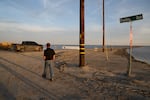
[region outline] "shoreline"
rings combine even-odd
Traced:
[[[119,51],[116,51],[116,54],[121,55],[119,56],[124,55],[128,60],[129,62],[129,59],[130,55],[127,50],[130,48],[121,48],[119,49],[117,50]],[[150,66],[150,64],[147,63],[147,62],[140,60],[136,59],[135,57],[131,55],[132,59],[132,61],[139,62],[146,64],[149,66]],[[118,52],[123,52],[121,54],[117,53]],[[135,48],[137,48],[136,46]]]
[[[132,61],[134,61],[144,63],[150,66],[150,63],[147,62],[142,59],[139,59],[135,57],[133,56],[135,55],[131,55],[132,59]],[[126,52],[128,53],[129,57],[130,55],[127,50],[129,49],[127,47]],[[132,52],[133,52],[133,51],[132,50]]]

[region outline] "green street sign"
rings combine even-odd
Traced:
[[[143,15],[141,14],[137,15],[131,16],[128,17],[120,18],[120,23],[129,22],[139,20],[143,19]]]
[[[121,18],[120,19],[120,23],[129,22],[130,22],[130,48],[129,49],[130,53],[128,54],[130,54],[129,59],[129,65],[127,71],[128,76],[130,76],[131,72],[132,62],[132,44],[133,38],[132,25],[132,21],[140,20],[143,19],[143,15],[141,14],[137,15],[127,17]]]

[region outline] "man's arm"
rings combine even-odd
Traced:
[[[53,60],[55,60],[55,55],[53,55]]]
[[[55,60],[55,51],[53,49],[53,60]]]
[[[46,58],[46,56],[43,56],[44,61]]]

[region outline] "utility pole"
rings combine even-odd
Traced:
[[[102,27],[103,33],[103,42],[102,40],[103,44],[102,47],[102,51],[105,52],[105,18],[104,7],[105,9],[104,4],[104,0],[102,0],[103,4],[102,2],[103,6],[102,9],[103,7],[103,12],[102,10],[103,14],[102,12],[103,18],[103,29]]]
[[[80,57],[80,62],[79,66],[81,67],[85,66],[85,50],[84,45],[85,47],[84,40],[84,0],[80,0],[80,38],[79,36],[80,40],[80,53],[79,51],[80,55],[79,53]]]

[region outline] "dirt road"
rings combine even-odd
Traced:
[[[86,53],[86,66],[82,68],[78,68],[78,51],[74,50],[60,50],[56,51],[56,58],[54,71],[55,73],[54,81],[49,81],[47,76],[47,79],[43,79],[41,76],[43,71],[43,67],[44,63],[42,59],[42,52],[29,52],[19,53],[7,51],[2,51],[1,49],[0,54],[0,99],[5,100],[146,100],[150,99],[150,66],[146,64],[140,62],[134,61],[133,64],[136,68],[134,68],[133,73],[130,77],[125,76],[126,68],[128,61],[126,57],[122,53],[117,55],[115,51],[109,53],[109,60],[106,60],[104,52],[96,52],[92,50],[88,50]],[[120,52],[122,51],[117,51]],[[63,69],[64,66],[64,71]]]

